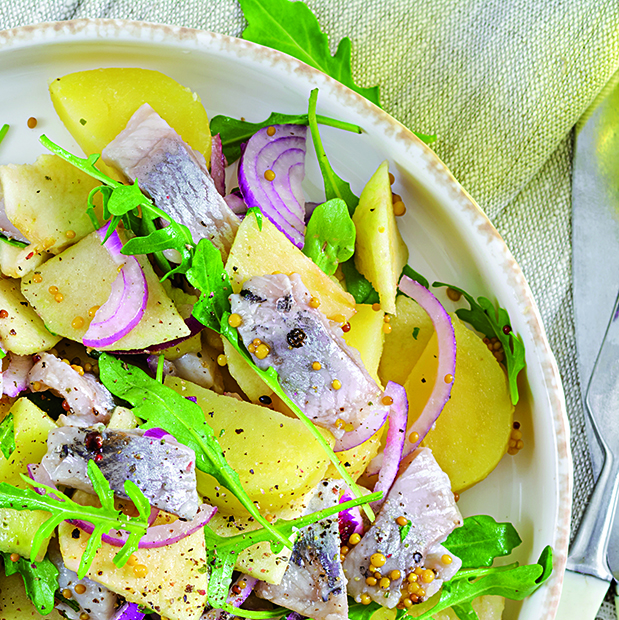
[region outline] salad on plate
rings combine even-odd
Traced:
[[[145,69],[111,68],[78,72],[54,79],[49,88],[55,110],[86,156],[70,153],[44,133],[39,140],[47,152],[32,163],[0,166],[1,241],[0,324],[3,364],[0,410],[0,552],[5,575],[0,578],[0,608],[14,620],[42,615],[84,620],[271,618],[330,620],[416,617],[490,620],[501,617],[506,598],[520,601],[538,588],[552,572],[552,549],[546,547],[535,565],[501,562],[521,541],[514,527],[485,515],[461,516],[458,495],[487,477],[506,453],[515,458],[524,442],[514,411],[525,351],[504,310],[449,283],[430,283],[408,263],[408,250],[397,227],[407,208],[392,188],[396,179],[383,161],[358,197],[332,167],[319,135],[321,124],[360,133],[361,127],[316,114],[318,90],[311,91],[307,109],[294,116],[274,113],[261,124],[220,116],[209,120],[198,96],[161,73]],[[303,184],[310,140],[323,177],[325,195],[308,195]],[[442,304],[447,300],[464,302],[451,314]]]

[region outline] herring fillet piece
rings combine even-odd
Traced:
[[[351,548],[344,562],[344,572],[348,580],[348,592],[357,602],[361,602],[361,594],[366,593],[376,602],[385,607],[394,608],[400,600],[400,588],[409,571],[420,566],[437,569],[436,555],[439,544],[457,527],[462,526],[462,517],[456,505],[448,476],[442,471],[428,448],[421,448],[403,461],[399,475],[388,494],[376,520],[364,535],[360,543]],[[383,589],[378,586],[369,586],[365,580],[369,575],[370,557],[375,553],[382,553],[387,561],[380,569],[381,574],[388,575],[394,570],[400,571],[402,577],[391,581],[389,588]],[[438,584],[453,576],[453,564],[457,562],[456,556],[452,556],[452,565],[443,565],[438,572]],[[396,518],[403,516],[412,524],[403,542]],[[426,598],[433,593],[430,588],[426,588]]]
[[[298,274],[287,275],[279,274],[255,277],[245,282],[240,293],[231,295],[231,312],[240,315],[242,322],[238,330],[246,348],[257,338],[270,347],[270,352],[263,360],[252,354],[252,358],[258,367],[265,370],[271,365],[278,373],[282,388],[301,410],[316,424],[331,431],[336,438],[343,437],[347,423],[355,428],[377,408],[385,409],[381,402],[382,391],[366,370],[357,350],[346,344],[338,324],[328,320],[323,313],[309,305],[311,296]],[[313,362],[320,362],[320,370],[313,370]],[[333,386],[336,380],[341,384],[338,390]]]
[[[346,620],[348,616],[348,604],[346,590],[346,581],[340,560],[340,536],[337,514],[302,529],[294,545],[289,564],[279,586],[258,581],[255,591],[258,596],[315,620]],[[308,503],[306,514],[311,513],[338,504],[341,489],[337,480],[322,480],[318,485],[315,494]]]
[[[137,180],[140,188],[147,193],[157,206],[166,212],[176,221],[188,227],[195,242],[202,238],[210,238],[226,259],[240,223],[239,218],[228,206],[217,190],[208,170],[203,156],[192,149],[181,138],[146,102],[133,114],[126,127],[101,153],[105,163],[119,170],[129,183]]]
[[[100,433],[102,441],[101,459],[97,464],[116,496],[128,498],[124,491],[125,480],[134,482],[153,506],[186,519],[193,519],[201,503],[196,490],[195,457],[194,451],[170,438],[160,439],[143,436],[142,432],[114,430],[97,427],[85,428],[64,426],[50,431],[48,438],[48,450],[41,462],[54,482],[93,493],[93,489],[87,474],[88,461],[98,452],[92,450],[87,439],[88,434]]]
[[[59,422],[66,425],[81,426],[89,426],[100,422],[107,423],[115,406],[112,396],[108,390],[90,373],[85,373],[81,375],[68,364],[49,353],[42,352],[37,354],[38,360],[30,370],[28,376],[29,387],[33,391],[44,391],[49,389],[60,397],[65,399],[70,407],[69,414],[60,416]]]

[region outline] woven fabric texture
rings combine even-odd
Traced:
[[[609,0],[306,0],[334,47],[343,36],[351,37],[353,45],[353,72],[359,85],[381,84],[383,108],[411,129],[439,135],[433,148],[494,222],[522,267],[537,300],[563,378],[571,426],[575,476],[573,526],[577,527],[594,481],[585,437],[579,380],[576,366],[571,277],[571,168],[574,125],[619,66],[619,2]],[[0,3],[0,29],[47,21],[92,17],[123,18],[200,28],[238,36],[246,25],[237,0],[15,0]],[[603,620],[614,618],[614,606],[606,602],[598,617]]]

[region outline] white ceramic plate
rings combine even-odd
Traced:
[[[535,562],[544,545],[551,544],[555,552],[554,576],[532,597],[522,603],[509,603],[504,618],[524,620],[552,620],[557,607],[568,543],[571,501],[571,466],[568,425],[558,370],[551,352],[536,307],[522,273],[498,233],[433,152],[390,116],[340,84],[289,56],[237,39],[193,30],[131,22],[88,20],[26,27],[0,33],[0,124],[9,123],[12,129],[0,147],[0,163],[30,163],[43,151],[37,137],[43,132],[73,152],[81,152],[55,115],[46,87],[52,79],[74,71],[107,66],[132,66],[160,70],[199,93],[210,116],[220,113],[256,121],[265,119],[271,111],[297,113],[306,110],[310,89],[320,87],[318,112],[361,125],[366,133],[359,136],[324,127],[321,131],[325,146],[334,167],[358,194],[381,161],[387,158],[397,180],[393,190],[402,195],[409,211],[399,222],[410,251],[410,265],[428,277],[460,285],[473,294],[494,298],[511,313],[513,328],[525,339],[527,374],[520,384],[523,397],[516,414],[524,432],[525,448],[514,458],[507,456],[487,479],[462,495],[459,506],[465,515],[484,513],[514,523],[524,541],[514,554],[520,562]],[[308,190],[316,201],[321,197],[319,172],[312,157],[308,157]],[[36,130],[27,129],[26,122],[31,115],[39,119]]]

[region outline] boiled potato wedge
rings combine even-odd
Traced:
[[[243,392],[252,403],[259,403],[260,396],[267,396],[271,398],[273,396],[273,392],[252,368],[236,349],[231,345],[227,339],[223,339],[224,352],[226,357],[228,369],[232,378],[236,381]]]
[[[364,304],[357,304],[356,313],[349,321],[350,325],[350,331],[344,333],[343,337],[347,344],[357,349],[366,368],[371,376],[380,384],[377,372],[383,349],[384,337],[383,327],[384,323],[384,313],[373,309],[372,305]]]
[[[378,293],[382,309],[386,312],[392,314],[396,312],[396,291],[400,275],[408,260],[408,250],[399,232],[394,216],[391,187],[389,177],[388,162],[384,161],[379,167],[366,185],[360,197],[359,203],[352,217],[356,230],[355,264],[357,268],[372,284]]]
[[[384,386],[390,380],[402,385],[419,359],[434,332],[434,328],[430,317],[416,302],[405,295],[399,295],[396,300],[396,313],[390,319],[391,332],[385,335],[383,351],[378,370],[378,374]]]
[[[49,329],[56,334],[81,342],[92,320],[91,309],[102,305],[109,299],[112,284],[118,274],[118,268],[103,245],[97,233],[93,232],[78,243],[41,265],[32,276],[22,279],[21,291]],[[128,350],[145,348],[151,345],[189,335],[189,330],[159,281],[146,257],[140,255],[139,260],[145,275],[149,293],[144,315],[136,327],[114,344],[100,349]],[[60,301],[48,291],[54,285],[62,296]]]
[[[181,85],[171,78],[157,71],[138,68],[103,68],[73,73],[54,80],[49,86],[52,103],[61,120],[86,154],[100,153],[126,126],[133,113],[144,103],[148,103],[182,138],[189,145],[204,155],[206,162],[210,163],[211,139],[208,117],[199,97],[188,88]],[[109,173],[109,168],[101,162],[97,165]]]
[[[328,317],[349,320],[355,312],[355,299],[329,277],[295,246],[264,216],[261,229],[254,216],[247,216],[241,223],[227,261],[226,266],[235,294],[240,291],[244,282],[254,276],[278,273],[299,274],[304,284],[313,296],[319,299],[321,303],[319,309]]]
[[[10,411],[13,415],[16,449],[8,460],[0,453],[0,482],[6,482],[23,489],[28,486],[21,478],[20,474],[27,475],[27,464],[40,462],[47,450],[47,438],[50,431],[58,425],[40,409],[26,398],[21,398],[14,403]],[[8,553],[16,553],[29,558],[34,535],[40,526],[50,517],[49,513],[42,511],[20,511],[7,508],[0,510],[0,551]],[[38,559],[42,559],[46,552],[48,540],[42,546]]]
[[[450,477],[453,492],[461,492],[482,480],[493,470],[506,452],[512,427],[514,407],[511,402],[505,372],[481,339],[457,318],[452,316],[457,345],[455,378],[450,398],[433,428],[422,443],[432,450],[439,465]],[[409,422],[417,419],[428,399],[436,379],[438,345],[434,334],[404,385],[409,399]]]
[[[208,572],[203,570],[207,560],[204,533],[201,529],[175,543],[160,548],[138,549],[134,551],[138,563],[148,568],[146,576],[138,577],[131,565],[127,564],[119,569],[112,561],[120,549],[104,542],[98,550],[86,576],[121,595],[129,601],[143,605],[172,620],[199,620],[206,604],[206,592],[208,585]],[[59,545],[66,567],[77,572],[90,535],[64,521],[58,528]],[[80,537],[72,537],[76,529]]]
[[[193,395],[204,412],[208,423],[213,429],[229,464],[239,475],[242,486],[261,512],[277,515],[316,486],[323,477],[329,462],[328,457],[301,421],[287,417],[278,412],[230,397],[220,395],[189,382],[169,376],[165,378],[165,384],[185,397]],[[236,498],[208,475],[198,471],[198,489],[208,503],[218,506],[222,513],[237,515],[247,514]],[[328,431],[319,429],[333,447],[334,439]]]
[[[100,185],[98,181],[57,156],[53,155],[41,155],[34,164],[0,166],[0,184],[4,199],[6,214],[11,223],[18,229],[31,244],[29,250],[36,253],[44,251],[56,254],[94,231],[94,226],[87,213],[88,196],[92,189]],[[102,210],[99,204],[96,214],[101,222]]]
[[[27,596],[21,575],[17,574],[8,577],[3,575],[0,581],[0,620],[39,620],[42,618],[49,620],[63,620],[63,617],[55,609],[45,616],[41,616],[36,608],[30,601]]]

